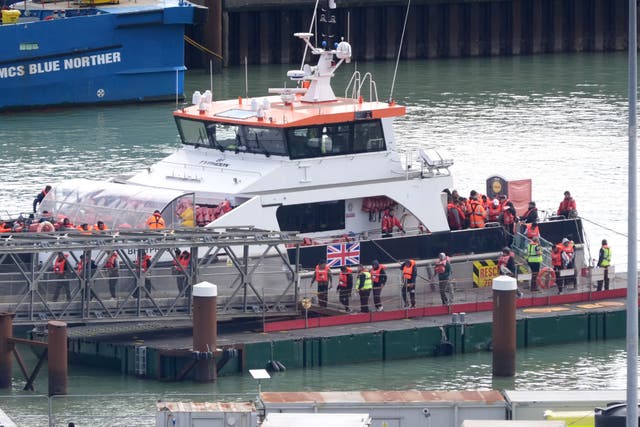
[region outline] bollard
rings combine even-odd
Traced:
[[[9,341],[12,336],[12,327],[13,329],[12,320],[14,315],[11,313],[0,313],[0,389],[10,388],[12,385],[12,353],[13,345]]]
[[[516,346],[516,312],[517,290],[517,283],[516,279],[504,275],[495,278],[492,285],[493,293],[493,376],[515,376]]]
[[[66,322],[57,321],[48,321],[48,382],[49,396],[58,395],[67,395],[68,364],[67,327]]]
[[[216,348],[217,332],[217,286],[208,282],[202,282],[193,286],[193,348],[194,354],[203,355],[212,355]],[[212,357],[199,357],[195,367],[194,375],[194,379],[199,382],[208,382],[215,381],[217,375],[215,359]]]

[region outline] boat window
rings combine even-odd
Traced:
[[[341,230],[345,230],[345,200],[337,201],[280,206],[277,210],[276,214],[279,226],[281,231],[298,231],[302,233]]]
[[[257,127],[243,126],[186,119],[179,117],[175,117],[183,144],[209,147],[218,149],[222,151],[229,150],[237,152],[245,152],[258,154],[288,156],[283,130],[279,128]]]
[[[268,155],[287,155],[286,146],[284,138],[284,133],[282,129],[278,128],[242,127],[241,138],[244,143],[244,147],[243,151],[254,153],[258,153]]]
[[[204,146],[213,147],[214,145],[210,135],[207,130],[203,121],[192,120],[176,117],[176,121],[179,133],[183,144],[199,146]]]
[[[386,149],[380,122],[376,120],[369,120],[360,122],[335,124],[291,129],[287,130],[287,135],[290,157],[295,159],[341,155],[355,153],[382,151]]]

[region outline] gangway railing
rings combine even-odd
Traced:
[[[16,233],[0,237],[0,311],[15,312],[14,323],[43,323],[49,320],[100,322],[133,319],[161,319],[188,318],[191,311],[191,286],[205,280],[217,284],[219,289],[219,312],[222,317],[240,317],[268,313],[297,312],[298,267],[290,263],[285,246],[300,246],[301,240],[292,233],[260,230],[249,227],[223,228],[93,232],[87,235],[76,233]],[[54,271],[58,259],[63,257],[67,266],[62,273]],[[178,252],[187,251],[191,256],[186,265],[181,265]],[[117,261],[115,271],[106,264],[113,252]]]

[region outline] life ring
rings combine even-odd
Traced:
[[[47,221],[43,221],[38,224],[36,231],[39,232],[51,232],[55,231],[55,227],[54,226],[51,222]]]
[[[549,288],[555,285],[556,281],[556,273],[552,268],[548,267],[543,267],[540,271],[537,277],[537,283],[540,288]]]

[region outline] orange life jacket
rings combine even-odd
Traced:
[[[347,287],[348,283],[348,278],[349,274],[353,271],[350,267],[347,267],[346,272],[340,272],[339,276],[338,287],[345,288]]]
[[[440,274],[444,273],[446,269],[446,264],[449,263],[449,257],[445,257],[445,259],[443,260],[438,260],[435,265],[434,269],[435,273]]]
[[[385,267],[384,265],[380,264],[377,269],[374,269],[373,267],[369,270],[371,274],[371,276],[373,283],[378,283],[380,280],[380,275],[382,271]]]
[[[112,269],[116,267],[117,255],[118,257],[117,252],[114,251],[110,256],[106,262],[105,261],[104,267],[107,268]]]
[[[54,263],[54,273],[60,275],[64,274],[68,255],[64,255],[64,258],[60,259],[61,258],[57,257]]]
[[[165,228],[165,222],[161,215],[159,214],[153,214],[147,219],[146,223],[149,228],[154,230],[163,229]]]
[[[319,264],[315,269],[315,280],[318,282],[326,282],[328,281],[329,271],[329,267],[327,266],[326,265],[324,269],[320,269]]]
[[[470,228],[483,228],[485,224],[484,217],[485,213],[484,209],[481,204],[477,201],[472,201],[471,205],[470,222]]]
[[[539,225],[534,228],[533,228],[531,223],[527,223],[526,226],[526,235],[529,240],[531,240],[535,237],[540,237]]]
[[[552,251],[551,255],[552,265],[555,267],[561,267],[562,265],[562,251]]]
[[[407,279],[411,279],[412,277],[416,262],[415,260],[411,259],[408,266],[406,264],[403,268],[403,278]]]
[[[500,205],[496,206],[492,203],[488,206],[488,220],[491,221],[496,221],[498,220],[501,209]]]

